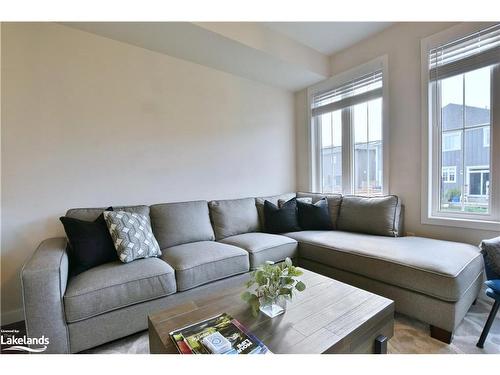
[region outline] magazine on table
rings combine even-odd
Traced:
[[[219,354],[269,354],[271,353],[265,344],[254,335],[249,332],[241,323],[227,314],[223,313],[216,316],[170,332],[170,336],[172,340],[181,354],[212,354],[212,350],[204,341],[205,338],[218,332],[225,340],[229,341],[230,345],[227,349]]]

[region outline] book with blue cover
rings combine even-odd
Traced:
[[[223,313],[216,316],[171,332],[170,335],[180,354],[212,354],[210,350],[203,344],[203,338],[216,332],[218,332],[228,340],[231,344],[231,348],[227,351],[220,354],[269,354],[271,353],[265,344],[254,335],[249,332],[241,323],[227,314]]]

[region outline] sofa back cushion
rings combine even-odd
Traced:
[[[210,221],[207,201],[191,201],[189,202],[181,202],[158,204],[150,206],[150,215],[153,232],[159,244],[161,249],[167,248],[182,244],[201,241],[213,241],[215,237]]]
[[[254,198],[242,198],[244,199],[221,200],[215,200],[209,202],[210,215],[216,239],[220,240],[227,237],[240,234],[259,231],[260,229],[259,219],[256,204]]]
[[[399,230],[399,225],[401,206],[401,201],[397,196],[391,195],[378,197],[344,196],[341,205],[337,225],[337,229],[345,231],[396,237],[400,235]]]
[[[291,199],[296,197],[296,193],[286,193],[278,195],[261,197],[255,198],[255,203],[257,207],[260,225],[261,230],[264,232],[265,228],[264,203],[266,200],[270,202],[279,207],[279,201],[287,202]]]
[[[311,198],[313,204],[324,198],[327,198],[329,212],[330,214],[331,222],[333,229],[337,229],[337,223],[341,204],[343,198],[341,194],[328,194],[301,192],[297,192],[297,198]]]
[[[65,216],[71,218],[87,221],[94,221],[102,214],[106,207],[100,208],[72,208],[67,211]],[[148,206],[144,205],[138,205],[134,206],[112,206],[114,211],[124,211],[149,216],[150,210]]]

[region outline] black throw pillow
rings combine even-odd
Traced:
[[[301,231],[300,227],[298,223],[297,214],[297,201],[295,197],[283,204],[281,208],[279,208],[274,204],[266,200],[264,203],[264,210],[265,226],[266,232],[276,234],[288,232]]]
[[[297,201],[298,220],[300,227],[304,230],[332,230],[333,228],[331,221],[327,199],[324,198],[313,204]]]
[[[118,258],[114,244],[105,221],[103,212],[95,221],[91,222],[68,217],[59,217],[64,227],[69,243],[69,257],[71,272],[73,276],[99,265],[117,260]],[[112,211],[111,206],[105,211]]]

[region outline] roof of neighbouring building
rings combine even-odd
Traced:
[[[490,110],[486,108],[483,108],[471,106],[464,106],[457,104],[451,103],[442,108],[443,124],[444,129],[458,128],[461,127],[463,114],[463,109],[465,108],[466,121],[469,126],[489,123],[490,119]]]

